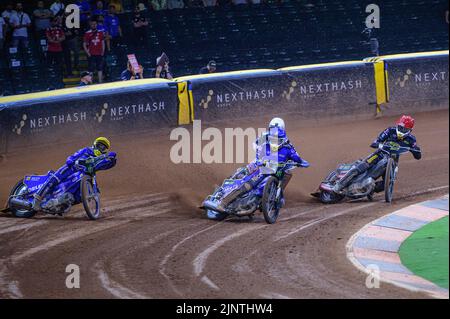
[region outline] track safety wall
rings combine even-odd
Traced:
[[[380,110],[387,115],[448,108],[448,51],[433,52],[376,57],[364,60],[290,67],[277,70],[263,69],[181,77],[173,81],[154,79],[121,82],[78,88],[0,98],[0,155],[16,150],[32,146],[66,142],[84,137],[109,136],[174,127],[190,123],[195,119],[211,122],[224,119],[235,119],[263,114],[270,116],[294,113],[299,114],[306,119],[316,117],[369,116]]]
[[[449,65],[449,58],[448,51],[425,54],[417,54],[386,56],[380,58],[385,64],[387,75],[389,102],[386,106],[385,111],[386,114],[397,114],[401,112],[411,112],[435,110],[448,108],[449,98],[449,79],[448,75]]]
[[[120,88],[106,86],[106,88],[99,90],[86,90],[80,89],[76,93],[74,89],[64,91],[60,94],[43,97],[26,99],[2,104],[0,99],[0,114],[1,138],[2,144],[0,152],[4,153],[36,145],[66,142],[88,136],[93,137],[100,135],[116,135],[158,129],[162,127],[176,127],[178,117],[178,99],[176,83],[156,83],[128,86]]]

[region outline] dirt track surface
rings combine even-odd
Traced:
[[[197,207],[206,195],[239,165],[223,164],[171,164],[169,151],[174,142],[169,140],[169,132],[135,137],[113,138],[113,149],[119,153],[118,165],[112,170],[98,174],[103,196],[103,218],[93,222],[87,220],[81,207],[75,207],[65,218],[39,215],[29,220],[12,218],[7,215],[0,216],[0,298],[392,298],[423,298],[427,296],[382,283],[380,289],[366,289],[365,278],[346,258],[345,245],[351,235],[368,222],[396,209],[448,192],[449,168],[449,111],[416,114],[415,134],[423,150],[423,159],[417,162],[409,155],[402,156],[393,205],[385,204],[379,194],[373,202],[363,201],[324,206],[309,196],[324,176],[340,162],[351,161],[370,152],[368,145],[381,130],[394,122],[394,118],[386,118],[335,123],[325,121],[304,123],[293,118],[287,118],[288,134],[301,155],[313,164],[310,168],[296,171],[286,194],[287,204],[276,224],[267,226],[259,214],[253,221],[233,219],[218,223],[205,219]],[[5,202],[10,189],[24,174],[45,172],[58,167],[68,154],[90,142],[90,138],[76,144],[55,146],[11,155],[0,163],[0,201]],[[67,289],[65,268],[68,264],[77,264],[81,271],[81,289]],[[267,119],[263,118],[254,123],[246,122],[221,123],[220,127],[264,127]]]

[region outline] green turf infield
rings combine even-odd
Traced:
[[[399,253],[402,263],[409,269],[417,275],[430,281],[441,287],[449,289],[449,218],[448,216],[426,225],[415,232],[401,245]]]

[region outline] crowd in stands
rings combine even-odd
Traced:
[[[435,50],[448,48],[448,32],[443,31],[438,17],[425,10],[411,9],[409,5],[391,0],[387,1],[384,10],[395,12],[399,9],[407,11],[400,20],[388,14],[382,25],[391,24],[376,35],[372,29],[364,31],[365,8],[356,0],[174,0],[7,0],[0,2],[0,95],[13,94],[64,87],[72,79],[82,85],[119,80],[131,80],[151,77],[168,78],[197,73],[201,74],[249,68],[279,67],[304,63],[330,62],[345,59],[359,59],[369,55],[379,55],[380,45],[383,53],[406,52],[410,50]],[[66,24],[69,15],[65,9],[70,4],[76,4],[80,11],[80,28],[72,28]],[[137,68],[126,62],[128,55],[135,53],[141,65]],[[47,83],[39,83],[42,67],[48,71]],[[431,0],[434,6],[445,7],[444,0]],[[423,0],[411,0],[421,7],[427,7]],[[175,73],[169,68],[169,56],[173,58],[172,63]],[[377,38],[383,38],[383,43],[379,43]],[[388,32],[394,28],[398,33]]]
[[[120,44],[123,35],[118,15],[125,11],[121,0],[64,0],[38,1],[34,2],[25,0],[21,2],[12,1],[6,3],[2,9],[0,17],[0,57],[4,58],[9,49],[26,50],[29,46],[30,38],[45,44],[44,53],[47,65],[59,66],[64,65],[65,77],[74,77],[73,71],[79,71],[80,52],[84,51],[88,59],[88,72],[91,77],[96,71],[98,83],[102,83],[104,79],[105,63],[105,55]],[[132,20],[134,44],[146,46],[147,42],[147,31],[148,21],[144,13],[150,11],[219,6],[283,2],[285,0],[135,0],[134,16]],[[68,15],[65,10],[67,4],[76,4],[80,10],[81,28],[68,28],[65,22]],[[168,59],[164,53],[157,59],[155,77],[171,78],[172,76],[168,68]],[[215,62],[213,61],[213,66],[209,65],[201,69],[200,73],[208,73],[216,71]]]

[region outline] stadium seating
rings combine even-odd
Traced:
[[[210,60],[216,60],[218,71],[261,68],[276,68],[294,65],[360,59],[371,56],[368,39],[363,33],[367,14],[360,0],[330,0],[308,1],[302,0],[271,4],[228,6],[223,7],[179,9],[145,13],[149,21],[147,46],[136,46],[133,41],[131,20],[133,16],[133,0],[124,0],[125,13],[120,16],[123,31],[126,36],[123,43],[108,56],[108,81],[119,80],[121,71],[126,67],[126,53],[135,53],[140,63],[145,67],[145,77],[153,77],[156,57],[165,52],[169,57],[172,71],[175,76],[194,74]],[[445,20],[445,12],[448,8],[448,2],[441,0],[384,0],[381,5],[381,28],[375,32],[380,44],[380,54],[427,51],[448,49],[448,26]],[[23,62],[20,67],[14,67],[3,61],[0,65],[0,95],[15,94],[32,91],[53,89],[63,86],[61,70],[54,69],[50,71],[40,60],[39,49],[36,45],[19,58]]]

